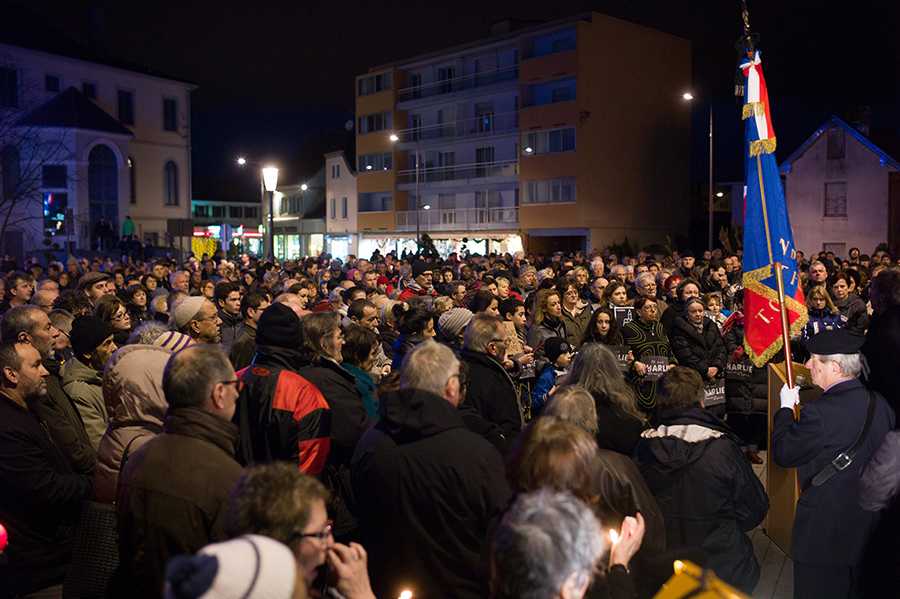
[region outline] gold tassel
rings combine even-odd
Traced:
[[[776,148],[776,138],[772,137],[767,139],[752,141],[749,150],[749,155],[752,157],[762,154],[770,154],[775,152]]]
[[[742,121],[752,117],[757,116],[765,116],[765,108],[763,103],[759,102],[752,102],[743,105],[742,114]]]

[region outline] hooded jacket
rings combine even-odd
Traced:
[[[707,564],[722,579],[748,593],[752,592],[759,578],[759,567],[750,540],[745,533],[758,525],[767,513],[768,499],[762,484],[741,452],[738,439],[723,422],[702,408],[694,407],[681,410],[662,411],[659,416],[660,425],[643,433],[635,451],[636,461],[651,491],[657,499],[666,524],[666,539],[669,547],[701,547],[708,556]]]
[[[377,425],[365,433],[356,450],[351,467],[354,492],[358,501],[364,546],[368,549],[375,594],[380,597],[397,597],[403,588],[414,588],[417,596],[429,597],[480,598],[485,596],[487,575],[481,560],[490,521],[502,512],[511,497],[500,454],[484,439],[466,428],[457,409],[443,398],[425,391],[404,390],[383,396],[380,403],[381,417]]]
[[[90,442],[95,451],[99,446],[100,440],[106,431],[109,419],[107,408],[103,398],[102,387],[102,376],[100,372],[85,364],[77,357],[73,357],[66,365],[63,376],[62,383],[63,389],[73,401],[83,421]]]
[[[111,410],[109,428],[100,441],[94,482],[95,500],[104,503],[114,503],[121,462],[127,449],[130,456],[145,443],[162,432],[165,413],[168,407],[162,388],[163,371],[171,353],[156,346],[132,345],[123,348],[115,353],[106,371],[103,390],[104,397]]]
[[[175,408],[169,410],[164,425],[164,431],[131,455],[121,474],[117,497],[120,567],[117,579],[128,583],[128,596],[158,599],[162,591],[166,564],[171,557],[182,554],[193,554],[209,543],[225,539],[224,524],[228,496],[242,473],[241,466],[233,459],[238,430],[233,424],[200,408]]]

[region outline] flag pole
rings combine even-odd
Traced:
[[[794,387],[794,382],[792,356],[790,347],[789,320],[786,307],[782,269],[782,264],[775,261],[774,266],[776,276],[782,334],[783,347],[785,358],[785,370],[788,387]]]

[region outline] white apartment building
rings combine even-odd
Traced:
[[[12,217],[2,241],[2,251],[20,257],[29,251],[49,247],[85,249],[97,248],[98,224],[105,221],[117,239],[126,216],[131,216],[139,240],[160,246],[175,241],[167,235],[168,220],[191,218],[191,145],[190,94],[196,85],[121,67],[0,43],[0,168],[2,175],[0,214]]]
[[[349,254],[356,255],[358,251],[357,184],[357,175],[341,150],[325,154],[326,227],[325,251],[335,257],[344,261]]]

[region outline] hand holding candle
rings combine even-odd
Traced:
[[[618,532],[612,528],[609,532],[609,539],[611,543],[610,554],[610,566],[621,565],[627,569],[631,559],[639,549],[641,545],[645,531],[645,523],[641,514],[637,513],[635,517],[626,517],[623,521],[621,528]]]

